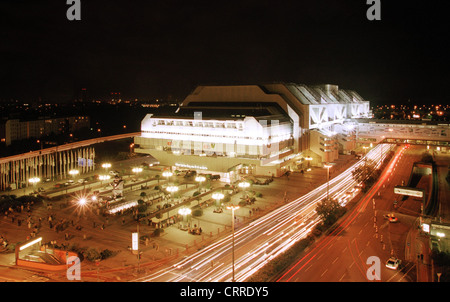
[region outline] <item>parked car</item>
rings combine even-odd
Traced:
[[[393,257],[391,257],[387,260],[386,265],[386,267],[393,270],[397,270],[399,267],[401,263],[401,260],[397,258]]]
[[[398,222],[398,218],[392,213],[391,214],[387,214],[383,216],[384,218],[389,220],[389,222]]]
[[[398,218],[397,217],[392,215],[393,216],[389,217],[389,222],[393,223],[398,222]]]
[[[220,179],[220,175],[212,175],[211,178],[211,180],[219,180]]]
[[[184,178],[188,178],[196,176],[197,172],[195,171],[190,170],[188,171],[187,171],[184,177]]]

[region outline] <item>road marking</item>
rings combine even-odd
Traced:
[[[347,247],[345,247],[342,251],[343,254],[347,249]]]
[[[369,246],[370,242],[369,240],[366,245],[366,247]]]
[[[307,267],[304,272],[308,271],[310,267],[311,269],[312,265],[311,265]]]
[[[344,278],[346,274],[344,273],[340,279],[339,278],[339,282]]]
[[[336,257],[334,261],[331,263],[334,264],[339,258],[340,257]]]
[[[320,278],[321,277],[326,273],[328,269],[324,269],[326,270],[321,274]]]
[[[352,267],[355,262],[354,263],[353,261],[349,267],[350,269]]]

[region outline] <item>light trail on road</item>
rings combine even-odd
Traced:
[[[326,237],[321,241],[306,255],[301,259],[279,278],[277,282],[283,281],[288,282],[294,278],[301,270],[317,256],[319,252],[323,250],[327,246],[332,243],[334,239],[352,223],[357,217],[360,212],[362,212],[369,202],[374,197],[375,193],[386,180],[390,177],[391,173],[395,170],[395,166],[403,155],[403,152],[409,147],[404,146],[397,152],[376,183],[365,195],[359,203],[353,210],[340,224],[337,228],[340,231],[331,233],[332,236]],[[362,276],[366,276],[363,272]]]
[[[235,231],[235,280],[241,282],[246,280],[270,261],[287,250],[298,241],[306,237],[320,220],[315,210],[317,203],[327,197],[327,181],[325,183],[308,193],[288,203]],[[167,268],[132,281],[157,282],[228,282],[232,280],[231,254],[232,248],[232,236],[231,234],[186,257],[171,267]],[[364,165],[369,160],[374,162],[378,167],[386,157],[387,152],[393,147],[389,145],[378,145],[371,150],[359,161],[346,170],[329,181],[329,197],[338,199],[343,207],[349,199],[341,197],[354,189],[357,184],[352,175],[352,171],[360,165]]]

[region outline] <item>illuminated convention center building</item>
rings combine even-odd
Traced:
[[[308,86],[301,84],[276,83],[261,85],[206,86],[198,86],[191,94],[187,96],[173,116],[160,116],[149,113],[141,122],[141,136],[135,137],[135,152],[153,155],[162,165],[171,166],[175,169],[194,169],[202,173],[215,173],[221,175],[221,180],[234,182],[240,175],[247,174],[266,176],[280,176],[290,169],[333,161],[338,158],[338,153],[346,153],[356,147],[356,123],[351,119],[367,117],[371,115],[369,103],[354,91],[340,89],[335,85]]]

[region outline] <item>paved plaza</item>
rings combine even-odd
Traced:
[[[192,208],[200,202],[196,200],[188,200],[198,188],[198,184],[193,181],[187,181],[182,176],[174,177],[178,182],[180,197],[156,202],[148,202],[148,213],[156,211],[158,206],[163,207],[164,203],[170,202],[174,204],[169,213],[162,212],[160,221],[154,214],[140,220],[139,226],[141,259],[130,251],[132,233],[137,231],[138,225],[132,214],[122,215],[101,215],[97,208],[84,208],[81,212],[77,205],[66,205],[66,198],[56,201],[45,200],[42,204],[32,205],[29,213],[26,209],[20,213],[16,212],[6,218],[2,212],[0,223],[1,234],[11,244],[25,240],[33,232],[33,228],[27,224],[28,213],[35,224],[41,218],[41,225],[36,236],[42,236],[44,244],[55,240],[58,246],[64,245],[70,247],[75,245],[79,247],[94,248],[100,251],[106,249],[114,252],[114,256],[102,261],[98,265],[85,259],[81,262],[82,281],[121,281],[130,280],[138,276],[138,273],[148,272],[172,263],[222,237],[231,233],[231,210],[226,209],[226,205],[237,205],[246,192],[241,189],[235,194],[231,195],[230,201],[223,205],[221,213],[216,213],[214,204],[203,207],[203,215],[196,217],[192,216],[189,222],[191,227],[200,227],[202,231],[201,235],[194,235],[180,228],[181,218],[177,213],[180,205],[184,200]],[[290,201],[308,192],[319,185],[326,182],[326,168],[313,167],[311,171],[305,173],[295,172],[287,176],[276,178],[268,185],[253,185],[246,190],[262,194],[252,203],[244,206],[235,211],[235,228],[238,229],[249,222]],[[66,281],[65,272],[54,273],[31,271],[14,265],[14,253],[0,253],[0,279],[8,281]],[[146,199],[140,196],[143,191],[148,196],[155,192],[154,188],[157,184],[164,186],[169,181],[162,178],[146,182],[148,189],[141,190],[141,180],[155,176],[159,171],[151,171],[149,175],[133,178],[137,184],[132,189],[126,188],[124,196],[127,200]],[[330,172],[330,178],[344,170],[357,161],[353,155],[341,155]],[[219,181],[211,181],[211,188],[209,192],[202,186],[205,193],[201,195],[200,204],[212,199],[212,192],[225,191],[225,184]],[[166,217],[179,217],[170,224],[162,223],[163,232],[157,237],[152,236],[156,226],[155,221],[165,222]],[[68,227],[60,232],[56,230],[54,225],[63,221]],[[131,176],[125,179],[127,185],[133,183]],[[52,229],[48,222],[48,216],[52,216]],[[20,195],[21,190],[8,193]],[[19,219],[24,222],[20,225],[16,223]],[[150,218],[154,223],[147,223]]]

